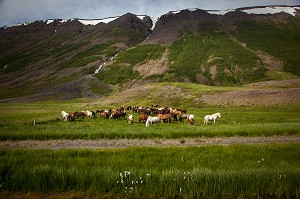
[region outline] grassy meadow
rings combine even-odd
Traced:
[[[197,108],[187,109],[188,113],[195,115],[195,125],[191,126],[187,122],[183,123],[173,120],[171,124],[166,123],[162,123],[158,126],[154,125],[146,128],[144,123],[138,121],[138,115],[129,110],[127,114],[133,114],[135,122],[132,126],[124,118],[116,119],[112,119],[100,118],[98,114],[95,119],[79,119],[74,122],[64,122],[60,115],[62,110],[69,112],[85,110],[92,110],[94,111],[112,107],[102,107],[98,105],[88,105],[84,103],[71,102],[69,103],[37,103],[22,105],[24,104],[2,104],[1,107],[0,123],[1,127],[0,140],[41,140],[64,139],[120,139],[124,138],[131,139],[142,138],[140,139],[153,138],[158,138],[169,139],[190,137],[243,136],[260,136],[283,135],[290,135],[299,134],[300,128],[300,108],[296,106],[278,107],[213,107]],[[222,117],[217,119],[216,126],[209,125],[203,126],[203,117],[207,114],[211,114],[216,112],[221,112]]]
[[[70,198],[73,193],[79,193],[79,197],[114,198],[252,198],[298,198],[300,193],[300,185],[299,181],[300,173],[300,143],[289,143],[283,144],[273,143],[268,144],[237,145],[189,147],[141,147],[94,149],[61,149],[57,150],[41,149],[0,149],[0,194],[27,193],[70,193]],[[188,113],[195,115],[195,125],[174,121],[170,124],[164,123],[146,128],[144,123],[138,123],[138,115],[134,113],[135,123],[130,125],[125,119],[110,119],[100,118],[98,114],[94,119],[79,119],[74,122],[64,122],[60,115],[62,110],[66,111],[97,110],[113,108],[118,108],[122,105],[103,105],[94,101],[78,100],[64,102],[53,101],[21,104],[5,103],[0,104],[0,140],[4,145],[6,141],[36,140],[93,139],[161,139],[219,137],[242,136],[250,136],[299,135],[300,129],[300,109],[299,105],[263,106],[193,106],[192,102],[188,100],[180,106],[176,102],[164,105],[187,109]],[[182,84],[190,93],[212,93],[235,89],[217,87],[213,90],[204,87]],[[223,116],[217,119],[217,125],[203,125],[203,117],[207,114],[211,114],[219,111]],[[147,100],[137,99],[131,106],[138,105],[151,106]]]

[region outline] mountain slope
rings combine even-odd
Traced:
[[[84,97],[99,97],[107,95],[116,88],[124,89],[153,82],[161,82],[180,81],[222,86],[233,85],[240,85],[267,80],[293,78],[300,76],[299,38],[300,34],[300,6],[288,7],[265,7],[243,8],[224,12],[218,11],[207,11],[196,9],[171,12],[160,17],[157,21],[153,30],[153,22],[149,16],[138,16],[128,13],[120,17],[109,18],[104,20],[83,20],[79,19],[38,21],[24,25],[0,28],[0,97],[2,100],[18,97],[29,96],[25,99],[37,100],[54,99],[70,99]],[[258,11],[274,12],[274,10],[286,11],[272,14],[252,14]]]

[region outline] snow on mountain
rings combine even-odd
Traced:
[[[232,12],[236,10],[233,9],[229,9],[227,10],[208,10],[206,11],[210,14],[223,15],[224,15],[229,12]]]
[[[240,10],[249,14],[273,14],[283,12],[287,13],[293,16],[296,16],[294,15],[298,12],[295,10],[300,10],[300,6],[269,6],[265,7],[260,7],[244,8],[236,9],[218,10],[204,10],[210,14],[223,15],[229,12],[233,12],[236,10]],[[176,11],[170,11],[169,13],[177,14],[182,10],[178,10]],[[197,8],[190,8],[186,10],[193,11],[197,10]]]
[[[232,12],[236,10],[239,10],[249,14],[273,14],[283,12],[287,13],[293,16],[295,16],[297,12],[297,10],[300,10],[300,6],[267,6],[265,7],[257,7],[241,8],[237,9],[217,10],[204,10],[210,14],[212,14],[223,15],[229,12]],[[118,18],[120,16],[117,16],[113,17],[109,17],[101,19],[78,19],[78,21],[84,25],[95,25],[101,23],[106,23],[106,24]],[[29,22],[23,23],[7,26],[4,27],[4,29],[15,26],[28,25],[35,22],[34,20],[33,22]],[[153,27],[151,29],[153,30],[155,26],[156,21],[160,18],[158,17],[150,17],[153,23]],[[42,21],[48,24],[52,23],[56,20],[54,19],[50,19],[46,20]],[[70,20],[75,20],[73,19],[59,19],[59,23],[64,23]],[[175,11],[171,11],[168,13],[176,14],[183,10],[177,10]],[[198,9],[199,8],[189,8],[185,10],[194,11]],[[141,19],[146,15],[136,15]]]
[[[97,25],[99,23],[106,23],[106,24],[118,18],[120,16],[115,16],[117,17],[111,17],[100,19],[79,19],[79,22],[83,24],[84,25]]]
[[[240,10],[249,14],[273,14],[283,12],[287,13],[293,16],[296,16],[294,15],[298,12],[295,10],[300,10],[300,6],[296,7],[278,6],[272,6],[268,7],[261,7],[245,9]]]

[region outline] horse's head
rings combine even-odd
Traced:
[[[221,114],[219,113],[217,113],[217,115],[220,119],[221,118]]]

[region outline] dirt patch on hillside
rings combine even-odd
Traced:
[[[203,95],[201,99],[204,103],[212,105],[212,104],[217,105],[233,105],[237,106],[248,105],[272,105],[295,104],[300,104],[300,88],[293,88],[291,89],[287,89],[253,90],[249,90],[237,91],[227,92],[209,95]]]
[[[192,138],[170,139],[114,139],[110,140],[106,139],[94,140],[60,140],[38,141],[33,140],[21,141],[0,141],[0,148],[21,148],[44,149],[66,149],[84,148],[88,149],[109,148],[116,148],[139,147],[162,147],[179,146],[183,147],[190,146],[222,145],[239,144],[248,144],[271,143],[296,143],[300,142],[300,135],[295,135],[291,136],[281,136],[259,137],[226,137],[204,138]]]
[[[247,87],[260,88],[296,88],[300,87],[300,79],[290,79],[290,80],[272,81],[259,82],[246,85]]]
[[[151,60],[147,61],[145,64],[139,65],[137,65],[132,69],[139,72],[141,76],[145,77],[157,74],[163,74],[169,69],[168,64],[168,49],[166,49],[164,53],[160,59],[155,60]]]
[[[204,95],[200,98],[204,103],[212,105],[233,105],[237,106],[248,105],[272,105],[295,104],[300,104],[300,79],[293,79],[295,80],[275,81],[261,82],[247,85],[247,87],[252,88],[248,90],[240,90],[220,93]]]
[[[284,66],[283,62],[268,54],[262,51],[257,51],[256,53],[264,62],[267,66],[267,69],[270,70],[274,70],[281,71],[283,68],[283,64]]]

